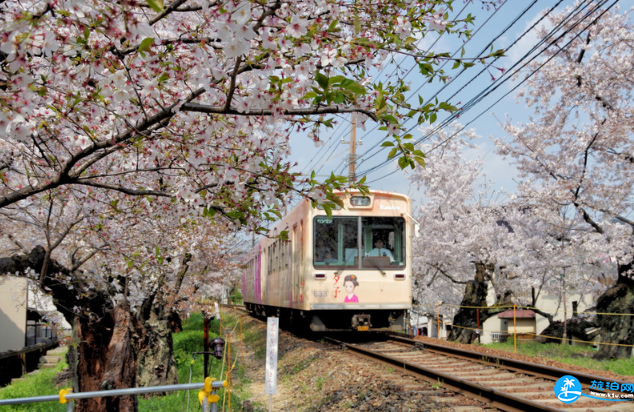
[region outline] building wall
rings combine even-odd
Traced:
[[[0,332],[0,352],[22,349],[25,345],[26,322],[27,316],[27,283],[26,279],[6,276],[0,276]]]
[[[496,315],[486,320],[483,326],[482,343],[491,343],[493,334],[502,332],[507,333],[513,333],[513,319],[499,319]],[[555,321],[563,321],[564,317],[564,308],[559,296],[545,295],[541,295],[537,301],[536,307],[540,309],[546,313],[553,314]],[[592,301],[592,296],[587,296],[583,301],[580,296],[571,293],[566,295],[566,319],[571,319],[573,315],[573,302],[578,302],[577,312],[582,312],[595,305],[596,303]],[[530,322],[536,326],[534,330],[537,334],[541,334],[549,325],[548,319],[536,313],[535,319]],[[524,327],[524,323],[521,327],[518,319],[517,327],[519,333],[524,333],[528,331]]]

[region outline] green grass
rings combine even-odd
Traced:
[[[178,370],[179,383],[200,382],[204,381],[204,355],[200,354],[193,355],[194,352],[199,352],[203,350],[203,318],[198,314],[193,314],[183,325],[183,331],[173,335],[175,358]],[[145,399],[139,398],[139,411],[161,411],[165,410],[174,411],[186,410],[187,398],[187,392],[177,392],[160,397],[152,397]],[[243,388],[247,381],[240,361],[235,362],[236,356],[240,354],[239,349],[239,342],[232,342],[231,356],[236,368],[232,374],[231,411],[242,411],[241,405],[245,394]],[[222,375],[227,371],[227,364],[223,369],[222,361],[209,355],[210,376],[220,381],[227,377]],[[219,336],[220,323],[217,319],[210,323],[209,341]],[[190,391],[189,398],[189,410],[199,410],[197,395],[199,391]],[[223,326],[226,332],[235,325],[236,318],[228,314],[223,314]],[[223,389],[217,392],[221,398],[218,404],[218,410],[222,409],[223,397],[228,404],[227,395]],[[242,340],[246,340],[246,334]]]
[[[55,385],[57,375],[66,367],[65,357],[62,356],[61,361],[56,367],[48,369],[40,369],[28,374],[24,375],[25,381],[18,381],[5,387],[0,389],[0,399],[5,399],[22,398],[38,396],[58,395],[60,390],[68,387],[68,385]],[[17,411],[58,412],[65,410],[65,407],[56,402],[45,402],[25,405],[11,405],[2,407],[2,411]]]
[[[536,342],[518,342],[517,347],[517,353],[523,355],[541,358],[546,358],[573,365],[600,370],[610,371],[620,375],[625,375],[634,376],[634,358],[603,361],[599,361],[591,358],[596,352],[591,347],[567,345],[563,345],[555,343],[549,343],[543,344]],[[494,343],[483,345],[490,348],[512,352],[514,351],[514,344],[511,338],[509,341],[502,343]]]
[[[200,315],[194,314],[183,325],[184,331],[173,335],[175,358],[177,365],[179,383],[190,383],[190,376],[192,383],[202,382],[204,373],[204,357],[201,353],[193,356],[193,352],[199,352],[203,350],[203,321]],[[61,389],[70,385],[59,386],[55,385],[57,374],[67,367],[64,361],[54,368],[40,370],[33,374],[25,374],[26,381],[12,384],[0,389],[0,399],[5,399],[52,395],[57,395]],[[186,411],[188,392],[174,392],[163,396],[139,397],[139,411]],[[232,374],[231,409],[225,408],[226,411],[242,411],[242,401],[248,394],[243,390],[248,382],[239,359],[235,362],[236,356],[240,356],[240,347],[239,342],[232,342],[231,356],[236,368]],[[0,407],[3,412],[62,412],[66,408],[57,402],[44,402],[25,405],[13,405]],[[227,378],[220,374],[227,371],[227,365],[223,369],[222,361],[210,356],[210,376],[219,380]],[[258,341],[265,342],[261,334],[246,327],[243,331],[243,339],[246,345],[249,340],[253,344]],[[198,391],[194,390],[189,392],[189,410],[200,410],[197,397]],[[235,325],[236,317],[226,313],[223,317],[223,326],[226,332]],[[209,341],[219,335],[220,322],[215,320],[210,323]],[[218,394],[221,398],[217,409],[222,410],[223,395],[226,399],[224,390],[220,390]]]

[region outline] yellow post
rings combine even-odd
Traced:
[[[514,353],[517,353],[517,339],[516,316],[516,306],[514,303],[513,311],[514,329]]]
[[[231,360],[231,334],[227,334],[227,348],[228,370],[227,375],[228,387],[228,410],[231,410],[231,374],[233,367]]]
[[[243,335],[242,326],[241,317],[239,317],[240,327],[240,334],[241,352],[241,363],[244,368],[244,352]]]

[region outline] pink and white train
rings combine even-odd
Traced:
[[[345,208],[337,208],[329,218],[322,207],[313,208],[308,200],[304,200],[282,219],[271,232],[274,236],[285,230],[288,234],[287,240],[264,238],[245,256],[242,289],[245,305],[253,313],[265,316],[276,316],[296,327],[309,326],[312,331],[334,331],[405,330],[407,314],[412,304],[412,270],[411,239],[416,229],[411,214],[411,201],[406,195],[374,190],[368,196],[355,191],[338,192]]]

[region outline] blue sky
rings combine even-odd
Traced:
[[[484,10],[477,1],[468,2],[462,16],[469,12],[476,17],[473,38],[465,46],[465,57],[477,56],[493,40],[493,49],[509,48],[505,56],[493,65],[504,68],[508,74],[513,66],[540,40],[534,32],[525,33],[540,17],[545,10],[554,8],[554,13],[563,11],[566,6],[572,6],[573,1],[542,0],[530,1],[506,0],[497,10]],[[516,173],[512,165],[495,154],[490,138],[506,136],[499,124],[508,116],[514,123],[526,120],[531,113],[514,98],[518,90],[510,92],[519,82],[508,80],[502,84],[460,116],[458,122],[475,130],[480,137],[475,143],[478,147],[468,152],[466,157],[481,157],[484,161],[484,171],[487,178],[492,180],[495,191],[503,187],[508,193],[515,190],[514,180]],[[305,173],[315,169],[321,177],[333,172],[348,175],[347,157],[350,145],[341,143],[342,138],[348,141],[350,136],[349,117],[339,118],[341,126],[322,131],[321,138],[327,143],[318,149],[307,137],[297,136],[292,139],[292,160],[298,162],[298,169]],[[441,83],[423,84],[415,69],[406,77],[412,91],[420,89],[413,97],[418,101],[418,93],[426,98],[437,93],[440,100],[448,100],[456,106],[469,102],[480,93],[497,84],[504,78],[499,70],[492,68],[475,77],[481,68],[476,65],[455,79],[441,91]],[[407,194],[417,202],[421,201],[421,196],[402,172],[397,170],[395,162],[390,162],[368,174],[367,178],[371,189],[395,191]],[[357,128],[357,139],[362,138],[362,143],[357,149],[357,154],[360,158],[357,164],[357,172],[362,172],[386,161],[388,150],[377,150],[385,136],[384,132],[373,129],[375,124],[368,120],[366,133]],[[432,50],[453,52],[460,49],[461,42],[451,41],[447,38],[437,36],[424,38],[421,47],[432,47]],[[373,79],[383,80],[395,71],[396,65],[391,65],[374,74]],[[634,0],[622,0],[617,3],[621,13],[628,12],[634,5]],[[407,71],[412,67],[412,63],[405,60],[399,62],[401,69]],[[465,3],[459,0],[454,2],[454,13],[461,11]],[[422,139],[423,135],[416,126],[411,132],[415,139]],[[405,125],[408,129],[416,125],[411,121]],[[493,82],[492,76],[498,78],[498,83]],[[440,115],[436,125],[444,119]],[[444,70],[450,71],[450,63]],[[613,0],[606,3],[611,6]]]

